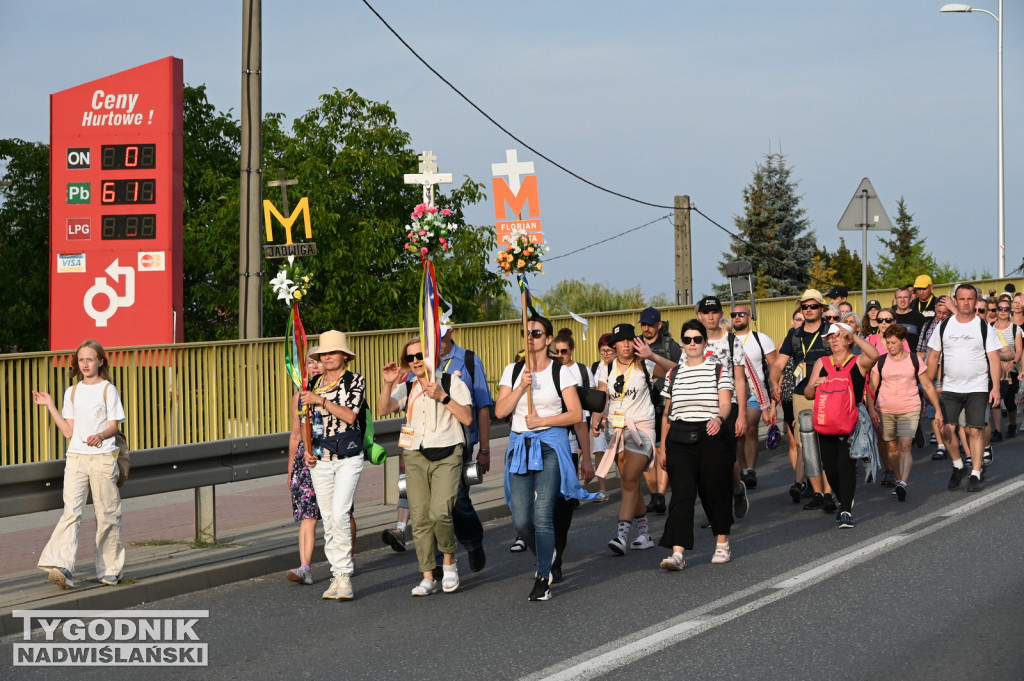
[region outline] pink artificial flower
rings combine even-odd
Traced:
[[[437,208],[433,206],[430,206],[426,208],[427,211],[433,214],[438,212]]]
[[[421,236],[423,236],[427,233],[426,232],[425,230],[421,230],[417,233]]]
[[[427,248],[426,247],[422,247],[424,248],[421,248],[421,253],[422,255],[426,255],[429,252]]]
[[[414,212],[413,211],[412,216],[414,220],[418,220],[423,217],[424,213],[418,210]]]
[[[443,216],[449,216],[451,213],[452,212],[448,209],[443,209],[442,208],[441,213]]]

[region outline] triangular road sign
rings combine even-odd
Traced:
[[[838,230],[844,230],[861,231],[865,225],[868,231],[891,231],[893,227],[869,179],[865,177],[861,182],[838,224]]]

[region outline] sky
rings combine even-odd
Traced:
[[[891,220],[902,196],[932,255],[969,273],[997,274],[997,23],[984,13],[939,13],[943,0],[648,1],[627,3],[573,0],[504,3],[452,0],[430,4],[372,0],[373,7],[432,66],[496,121],[539,152],[597,185],[645,202],[671,207],[675,195],[686,195],[706,215],[733,233],[755,165],[769,152],[784,152],[819,244],[834,252],[842,235],[852,250],[862,251],[860,232],[838,232],[837,224],[863,177],[869,177]],[[535,162],[549,273],[533,287],[540,292],[560,279],[579,279],[675,297],[673,228],[666,208],[649,207],[593,188],[545,161],[497,128],[416,60],[361,0],[262,0],[263,110],[294,118],[317,105],[317,97],[336,88],[390,104],[417,151],[433,150],[440,170],[490,185],[491,164],[505,161],[505,149],[518,149],[518,160]],[[49,94],[171,55],[183,59],[185,84],[205,86],[212,105],[237,117],[240,109],[242,14],[241,0],[120,1],[4,0],[0,3],[0,137],[49,142]],[[1004,9],[1004,71],[1006,272],[1016,269],[1024,256],[1024,211],[1015,196],[1024,182],[1024,6],[1011,0]],[[695,300],[725,279],[716,270],[731,237],[699,214],[691,215]],[[474,225],[494,222],[490,203],[473,207],[466,216]],[[876,233],[869,233],[868,258],[873,262],[882,251]],[[563,258],[558,258],[652,221],[651,225]],[[999,0],[986,0],[985,8],[997,13]]]

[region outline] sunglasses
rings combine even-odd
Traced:
[[[745,312],[731,312],[729,316],[733,318],[742,317],[747,317],[749,313]]]
[[[414,361],[418,360],[422,361],[424,358],[423,352],[419,352],[414,354],[408,354],[404,356],[404,359],[407,364],[411,363]]]
[[[982,314],[986,313],[986,308],[984,307],[980,307],[976,308],[976,314]]]
[[[704,342],[704,337],[701,335],[697,335],[695,336],[683,336],[681,340],[684,345],[698,344],[698,345]]]
[[[1000,306],[996,309],[999,311],[1011,311],[1011,307],[1005,306]]]
[[[557,350],[557,354],[564,356],[568,355],[570,351],[568,348],[562,348],[564,349],[559,349]]]
[[[523,337],[526,337],[527,334],[534,339],[538,339],[543,338],[545,334],[544,330],[540,329],[532,329],[527,332],[523,332]]]
[[[895,320],[894,318],[884,317],[877,317],[876,320],[879,324],[889,324],[894,322]]]
[[[986,309],[989,312],[994,312],[998,309],[995,307],[991,307]]]
[[[840,319],[840,317],[836,315],[824,315],[823,318],[827,321],[833,321],[838,322]]]
[[[816,310],[821,309],[822,305],[820,304],[815,303],[811,304],[805,304],[801,305],[801,310]]]
[[[625,382],[625,375],[619,374],[613,386],[614,391],[617,393],[623,393]]]

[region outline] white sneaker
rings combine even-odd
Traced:
[[[323,592],[322,597],[324,599],[338,599],[337,592],[337,583],[336,579],[332,579],[328,588],[328,589]]]
[[[608,494],[604,491],[598,491],[596,497],[591,501],[595,503],[599,503],[608,501]]]
[[[608,543],[608,547],[615,553],[619,555],[625,555],[628,542],[628,536],[620,534]]]
[[[412,589],[411,594],[413,596],[428,596],[437,593],[440,589],[438,582],[433,580],[423,579],[417,586]]]
[[[630,548],[633,550],[643,550],[651,548],[655,546],[649,535],[644,534],[640,535],[631,543]]]
[[[460,584],[457,563],[453,563],[452,565],[444,565],[443,568],[442,588],[445,593],[450,593],[456,591]]]

